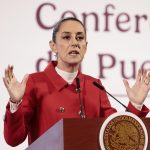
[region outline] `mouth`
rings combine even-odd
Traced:
[[[79,53],[80,55],[79,51],[75,50],[73,50],[69,52],[69,55],[74,56],[78,55]]]

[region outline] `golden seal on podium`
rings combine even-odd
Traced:
[[[148,136],[146,128],[144,124],[140,118],[133,114],[128,112],[123,112],[125,113],[116,113],[107,118],[104,122],[101,128],[99,137],[101,149],[104,150],[146,150],[146,149],[148,142]]]

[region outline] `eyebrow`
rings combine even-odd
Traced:
[[[64,31],[64,32],[61,33],[63,34],[70,34],[71,32]],[[80,35],[78,34],[84,34],[84,32],[77,32],[76,34]]]

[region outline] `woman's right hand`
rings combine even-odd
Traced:
[[[25,91],[26,85],[28,78],[29,75],[27,73],[24,77],[21,83],[17,80],[13,72],[13,66],[10,66],[9,64],[8,68],[5,69],[5,76],[3,78],[4,83],[6,87],[12,102],[16,103],[20,101],[21,100],[23,96]]]

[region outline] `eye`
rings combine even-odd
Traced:
[[[76,37],[77,41],[80,41],[84,39],[84,36],[78,36]]]
[[[68,35],[61,37],[66,40],[69,40],[70,38],[70,36]]]

